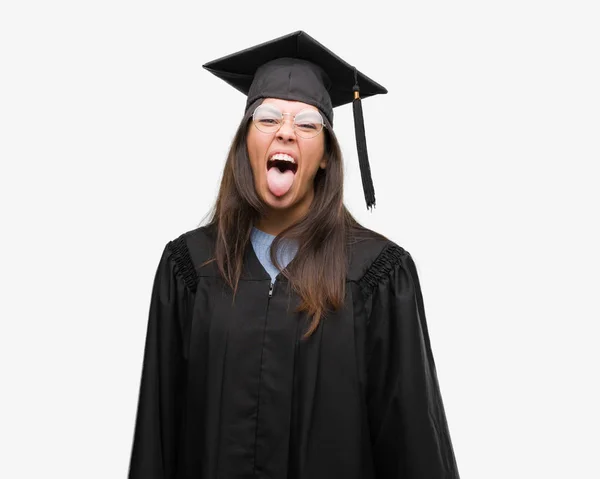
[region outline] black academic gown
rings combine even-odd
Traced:
[[[459,477],[440,393],[425,318],[423,302],[415,264],[409,253],[388,239],[371,239],[355,243],[349,252],[351,260],[347,278],[344,309],[330,314],[308,340],[300,339],[308,323],[305,314],[292,312],[300,302],[281,273],[271,291],[271,280],[249,244],[245,257],[245,269],[235,298],[218,273],[215,262],[201,268],[213,250],[213,233],[209,226],[187,232],[166,245],[154,277],[137,414],[129,474],[130,479],[455,479]]]

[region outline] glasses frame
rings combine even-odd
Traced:
[[[256,107],[252,115],[252,121],[257,130],[265,134],[273,134],[278,132],[281,128],[285,122],[285,116],[291,116],[292,123],[292,127],[296,135],[304,139],[311,139],[317,137],[327,126],[324,121],[323,117],[321,113],[315,110],[307,108],[300,110],[295,116],[288,112],[281,112],[281,122],[276,130],[271,131],[267,132],[260,129],[255,118],[256,113],[258,109],[265,105],[262,104]],[[296,129],[295,118],[299,115],[307,111],[309,111],[318,113],[321,119],[321,128],[313,135],[309,136],[305,136]],[[279,110],[277,107],[273,107],[274,110]]]

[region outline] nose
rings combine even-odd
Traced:
[[[277,137],[279,141],[286,142],[295,141],[296,137],[294,128],[293,127],[293,119],[288,119],[284,117],[284,121],[280,128],[277,132]]]

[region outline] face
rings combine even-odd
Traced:
[[[251,120],[247,137],[247,146],[256,190],[259,196],[269,209],[283,211],[287,210],[291,213],[306,213],[314,196],[314,180],[319,168],[326,168],[325,147],[325,134],[324,130],[312,138],[305,138],[298,136],[293,127],[293,117],[305,108],[319,112],[316,107],[301,102],[276,99],[265,99],[262,104],[275,107],[284,114],[285,121],[278,131],[269,133],[261,132]],[[293,158],[298,168],[293,174],[294,167],[289,168],[281,162]]]

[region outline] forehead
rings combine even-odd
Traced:
[[[266,98],[261,104],[269,104],[279,109],[281,112],[294,114],[302,110],[307,109],[317,111],[319,110],[315,106],[298,101],[292,101],[274,98]]]

